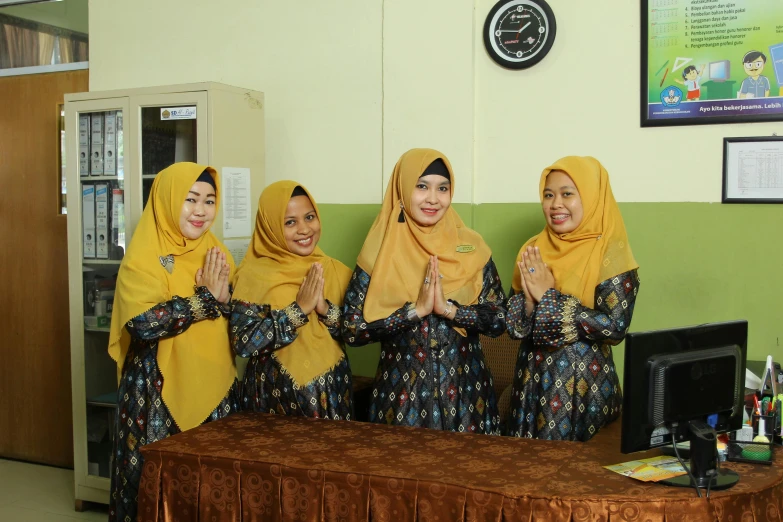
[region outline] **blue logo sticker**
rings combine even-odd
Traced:
[[[681,103],[683,96],[682,90],[675,86],[671,85],[663,89],[660,95],[661,102],[664,106],[669,107],[676,107]]]

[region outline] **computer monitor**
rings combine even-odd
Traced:
[[[722,60],[718,61],[709,63],[709,67],[708,71],[710,80],[716,82],[723,82],[729,80],[730,76],[730,60]]]
[[[732,486],[739,478],[734,472],[716,469],[717,434],[741,429],[744,404],[744,380],[747,349],[747,321],[737,321],[630,334],[625,339],[624,398],[622,421],[621,450],[624,454],[690,440],[690,473],[664,482],[671,485],[691,486],[694,479],[699,487],[722,489]]]

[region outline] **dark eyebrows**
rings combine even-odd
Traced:
[[[193,194],[196,196],[200,196],[201,194],[195,191],[191,190],[189,190],[189,193]],[[207,193],[206,197],[216,197],[216,194],[212,193],[208,194]]]
[[[314,209],[304,214],[304,217],[306,217],[312,214],[314,215],[315,214],[315,210]],[[296,216],[285,216],[284,220],[296,219],[298,217]]]

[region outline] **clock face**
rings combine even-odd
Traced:
[[[487,51],[494,61],[505,68],[520,69],[532,66],[544,58],[551,48],[555,37],[556,27],[554,14],[548,4],[543,0],[501,0],[489,11],[484,28],[484,41]]]

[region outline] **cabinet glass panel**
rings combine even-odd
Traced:
[[[195,105],[173,106],[150,106],[141,108],[141,144],[142,188],[143,206],[146,204],[155,175],[175,162],[197,162],[197,114]]]
[[[79,172],[80,190],[76,197],[81,197],[82,288],[85,364],[85,387],[87,402],[87,436],[88,474],[103,477],[109,477],[113,423],[117,392],[116,365],[108,354],[108,340],[116,278],[126,247],[125,177],[124,172],[123,111],[111,110],[79,113]]]

